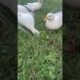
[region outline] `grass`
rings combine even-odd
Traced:
[[[18,57],[18,80],[62,80],[62,53],[61,55],[62,51],[62,29],[60,29],[57,31],[50,31],[46,29],[43,21],[43,17],[49,12],[55,12],[59,11],[62,7],[62,0],[45,0],[44,4],[42,9],[36,12],[35,13],[36,28],[41,32],[40,36],[37,37],[32,34],[29,30],[27,30],[27,34],[26,35],[23,31],[19,30],[18,31],[18,54],[19,52]],[[27,1],[25,0],[21,1],[19,0],[19,3],[31,2],[31,0],[27,0]]]

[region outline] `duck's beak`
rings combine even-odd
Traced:
[[[48,19],[47,15],[44,19],[44,21],[47,21]]]

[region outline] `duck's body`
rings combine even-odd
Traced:
[[[29,3],[25,3],[27,4],[23,6],[25,6],[31,10],[33,12],[42,8],[42,4],[43,0],[38,0],[38,2]]]
[[[53,13],[55,14],[51,13],[47,14],[47,19],[45,25],[48,29],[52,30],[56,30],[60,28],[62,25],[62,10],[61,12]]]
[[[38,34],[39,34],[39,32],[36,28],[35,30],[35,21],[33,16],[28,13],[26,13],[18,12],[18,23],[23,26],[24,26],[30,30],[31,31],[33,32],[31,33]]]
[[[27,13],[31,14],[32,16],[33,14],[33,13],[28,11],[28,10],[25,6],[21,5],[18,4],[17,8],[18,6],[18,12]]]
[[[28,13],[28,11],[24,6],[20,5],[18,5],[18,12]]]

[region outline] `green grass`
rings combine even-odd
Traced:
[[[27,30],[27,34],[20,30],[18,30],[18,54],[19,52],[18,57],[18,80],[62,80],[62,53],[61,55],[62,51],[62,29],[60,29],[57,31],[50,31],[46,29],[43,21],[44,16],[49,12],[56,12],[60,10],[61,10],[62,6],[62,0],[45,0],[44,4],[42,9],[36,12],[35,13],[36,28],[41,32],[40,36],[37,37],[32,34],[29,30]],[[33,0],[27,0],[27,1],[25,0],[21,1],[19,0],[19,3],[31,2]]]

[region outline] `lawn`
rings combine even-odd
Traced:
[[[18,30],[18,80],[62,80],[62,29],[60,29],[57,31],[50,31],[46,29],[44,23],[43,19],[45,15],[49,12],[56,12],[61,10],[62,8],[62,0],[43,0],[45,1],[43,5],[42,9],[34,13],[36,15],[34,15],[36,23],[36,27],[40,32],[40,36],[37,36],[37,37],[32,34],[28,29],[27,32],[27,33],[22,32],[24,31]],[[18,0],[20,4],[24,4],[26,2],[30,2],[35,1],[37,0]]]

